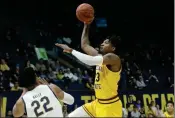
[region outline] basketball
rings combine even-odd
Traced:
[[[90,23],[91,23],[94,17],[94,9],[90,4],[84,3],[82,4],[81,4],[77,7],[76,11],[76,15],[79,21],[80,20],[81,22]]]

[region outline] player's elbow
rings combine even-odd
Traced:
[[[21,112],[15,108],[13,108],[12,113],[14,117],[20,117],[24,114],[19,113]]]
[[[16,118],[17,117],[22,117],[20,115],[15,112],[11,113],[14,115],[12,116]]]
[[[86,49],[87,45],[88,44],[82,43],[81,44],[81,49],[84,50]]]
[[[70,99],[72,100],[70,100],[69,105],[75,104],[74,103],[74,97],[72,95]]]
[[[72,105],[74,102],[74,97],[71,95],[65,92],[64,93],[64,97],[62,101],[67,104]]]

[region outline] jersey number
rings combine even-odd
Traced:
[[[31,105],[32,107],[35,106],[34,110],[36,116],[38,117],[43,114],[45,113],[42,111],[40,112],[38,111],[41,105],[40,105],[39,101],[36,101],[36,100],[32,102]],[[47,112],[51,111],[54,109],[51,107],[49,108],[46,106],[50,104],[49,98],[48,100],[48,97],[45,96],[41,98],[40,101],[40,102],[44,102],[45,100],[45,103],[43,105],[44,111]],[[35,104],[36,104],[37,105],[35,105]]]
[[[96,73],[96,79],[95,79],[97,83],[100,79],[100,74],[98,73]]]

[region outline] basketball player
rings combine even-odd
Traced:
[[[122,117],[122,104],[118,96],[118,91],[117,93],[118,87],[118,83],[120,79],[121,65],[121,61],[119,57],[115,53],[117,50],[119,44],[120,38],[121,37],[112,36],[104,40],[100,47],[99,53],[100,52],[101,54],[99,55],[96,49],[95,49],[89,45],[88,33],[89,31],[89,25],[85,24],[84,23],[84,27],[82,35],[81,44],[82,49],[89,55],[87,55],[79,52],[70,48],[66,45],[62,44],[56,44],[56,46],[58,46],[62,48],[64,52],[66,52],[70,53],[78,59],[84,63],[91,66],[96,66],[96,74],[94,87],[95,91],[96,99],[90,103],[88,103],[78,108],[67,116],[70,117],[89,117],[87,116],[94,117]]]
[[[174,116],[174,102],[170,101],[168,101],[166,107],[167,107],[167,111],[164,113],[164,117],[169,118],[173,118]]]
[[[63,102],[68,104],[70,105],[74,103],[74,98],[69,94],[61,90],[60,88],[53,84],[46,84],[44,83],[48,83],[42,79],[41,78],[39,82],[37,81],[35,71],[30,67],[26,67],[20,78],[20,86],[23,87],[24,87],[23,92],[21,96],[17,101],[13,108],[13,116],[16,117],[21,117],[25,112],[27,113],[27,117],[63,117],[62,107],[58,99],[62,100]],[[40,83],[44,84],[46,85],[41,85]]]

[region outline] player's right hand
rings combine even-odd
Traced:
[[[55,45],[63,49],[63,53],[64,52],[70,53],[74,50],[68,46],[64,44],[62,44],[56,43]]]
[[[86,25],[88,25],[92,23],[94,19],[94,17],[89,21],[83,23]]]

